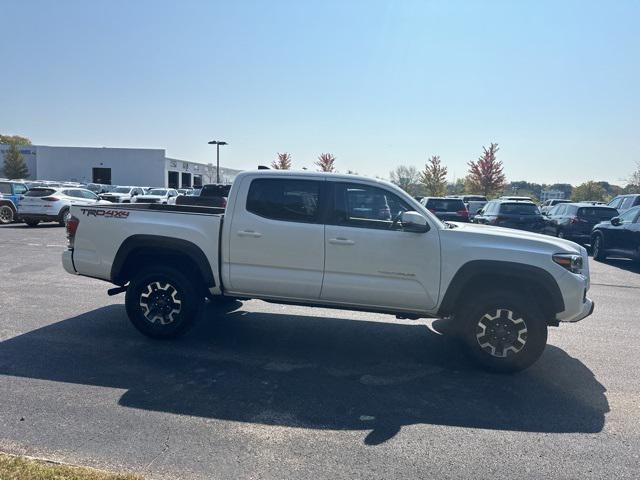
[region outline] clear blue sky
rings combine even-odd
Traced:
[[[467,161],[475,159],[490,141],[498,142],[509,180],[576,183],[591,179],[622,183],[640,157],[640,2],[538,1],[317,1],[52,1],[0,0],[0,132],[27,135],[37,144],[166,148],[168,156],[206,162],[214,158],[214,149],[205,143],[212,138],[228,140],[221,159],[224,166],[247,169],[272,160],[278,152],[291,152],[295,167],[310,166],[319,152],[333,152],[339,169],[386,177],[390,169],[399,164],[422,166],[428,155],[440,154],[452,178],[465,175]]]

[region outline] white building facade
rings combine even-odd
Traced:
[[[198,187],[205,183],[215,183],[215,166],[166,157],[165,149],[114,148],[26,145],[18,147],[29,170],[29,180],[71,181],[83,183],[93,183],[180,188]],[[230,182],[239,171],[225,168],[221,168],[220,178]],[[2,160],[10,145],[0,145],[0,156]]]

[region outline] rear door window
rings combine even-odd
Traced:
[[[317,181],[289,179],[256,179],[251,182],[247,198],[246,209],[250,212],[269,219],[294,222],[317,223],[319,219],[319,209],[321,182]]]
[[[11,195],[12,193],[12,191],[11,184],[7,183],[0,183],[0,193],[5,194]]]

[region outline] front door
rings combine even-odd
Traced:
[[[440,276],[440,252],[438,231],[434,228],[425,233],[403,232],[398,219],[403,211],[415,210],[396,194],[386,188],[346,182],[334,182],[332,191],[333,206],[325,232],[326,261],[321,299],[333,302],[402,310],[425,311],[435,307],[438,299]]]
[[[238,294],[308,300],[317,300],[320,295],[324,264],[324,226],[321,222],[321,211],[323,180],[307,180],[280,177],[272,178],[247,179],[239,186],[237,198],[246,198],[246,205],[236,204],[231,219],[228,250],[228,290]]]

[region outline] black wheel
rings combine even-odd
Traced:
[[[127,313],[130,320],[140,332],[149,337],[159,339],[166,339],[178,337],[184,333],[193,325],[204,302],[204,297],[197,294],[199,290],[182,272],[170,267],[152,267],[143,270],[136,275],[127,288],[125,301]]]
[[[58,218],[58,222],[61,226],[65,226],[66,221],[71,217],[70,209],[67,206],[60,211]]]
[[[605,261],[606,257],[602,235],[596,234],[592,239],[591,243],[592,247],[592,255],[594,260],[599,261]]]
[[[487,370],[498,372],[516,372],[528,368],[541,356],[546,345],[547,337],[547,325],[543,316],[535,304],[516,292],[504,289],[502,292],[494,294],[489,293],[472,297],[456,316],[459,331],[469,356]]]
[[[38,225],[39,224],[39,220],[29,219],[24,219],[24,223],[29,227],[34,227]]]
[[[0,224],[9,224],[13,222],[14,220],[14,212],[12,208],[10,206],[6,205],[2,205],[1,207],[0,205]]]

